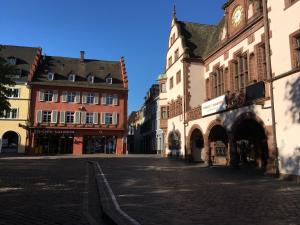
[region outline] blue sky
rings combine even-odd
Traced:
[[[177,16],[179,20],[201,23],[214,24],[218,23],[223,14],[222,6],[226,0],[98,0],[10,0],[1,2],[0,25],[1,29],[0,38],[0,44],[32,46],[40,46],[47,55],[55,55],[73,57],[79,57],[79,51],[84,49],[87,58],[110,60],[119,60],[121,56],[125,58],[129,81],[129,113],[133,110],[137,110],[141,105],[144,97],[151,84],[155,83],[158,75],[164,71],[165,59],[173,7],[175,3],[177,11]]]

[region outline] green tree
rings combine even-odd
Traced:
[[[5,109],[6,111],[10,110],[10,104],[8,101],[8,100],[7,96],[11,94],[9,87],[15,85],[15,83],[14,81],[10,79],[8,75],[12,75],[15,74],[16,70],[15,66],[13,65],[8,64],[5,58],[1,57],[1,52],[4,47],[0,45],[0,113],[4,111]]]

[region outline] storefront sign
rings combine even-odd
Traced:
[[[212,114],[222,111],[224,111],[226,108],[226,96],[224,95],[221,96],[216,98],[202,104],[201,109],[202,107],[202,116],[206,116]]]
[[[38,134],[73,134],[76,132],[73,130],[53,130],[48,129],[44,130],[35,130],[35,133]]]

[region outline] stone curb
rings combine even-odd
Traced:
[[[113,224],[118,225],[141,225],[141,224],[124,212],[120,207],[113,192],[112,191],[102,170],[98,162],[92,161],[91,163],[93,164],[95,171],[95,177],[101,205],[102,206],[102,210],[104,214]]]

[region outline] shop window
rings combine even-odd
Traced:
[[[74,112],[66,112],[66,122],[69,123],[74,123]]]
[[[87,96],[87,103],[91,104],[94,103],[94,94],[92,93],[88,93]]]
[[[169,84],[169,88],[172,89],[173,87],[173,77],[171,77],[169,81],[170,83]]]
[[[290,44],[291,52],[292,60],[291,58],[292,63],[292,67],[293,69],[298,68],[300,67],[300,30],[298,30],[298,31],[290,35]]]
[[[44,94],[44,101],[52,102],[53,98],[53,91],[45,91]]]
[[[51,113],[53,112],[49,111],[43,111],[42,114],[42,122],[45,123],[50,123],[51,121]]]
[[[68,92],[67,95],[67,102],[75,102],[76,93],[74,92]]]
[[[92,113],[86,113],[86,124],[93,124],[93,118],[94,114]]]
[[[176,84],[180,83],[181,81],[181,71],[178,71],[176,74]]]

